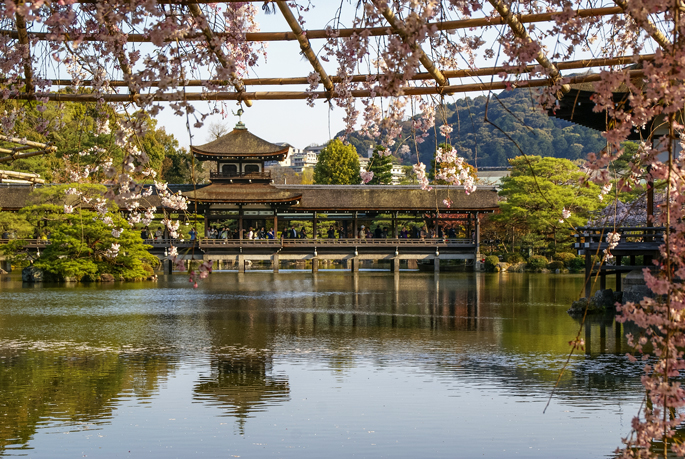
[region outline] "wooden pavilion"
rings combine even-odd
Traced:
[[[403,222],[420,218],[428,227],[437,228],[449,213],[464,215],[466,236],[476,238],[479,233],[479,214],[492,212],[497,209],[497,193],[494,187],[483,187],[468,196],[461,187],[438,186],[428,193],[417,186],[321,185],[296,185],[274,184],[269,171],[265,170],[265,161],[281,161],[287,157],[289,147],[270,143],[250,133],[240,121],[231,132],[205,145],[190,148],[197,159],[215,162],[210,175],[211,183],[183,194],[198,206],[197,211],[204,214],[206,232],[216,221],[237,220],[237,239],[244,239],[247,228],[272,227],[278,233],[280,216],[282,226],[284,220],[313,220],[313,238],[318,238],[318,223],[322,219],[339,223],[343,237],[356,237],[362,223],[387,213],[392,222],[391,234],[396,237]]]

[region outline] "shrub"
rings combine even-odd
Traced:
[[[585,258],[581,256],[578,256],[569,262],[569,268],[570,272],[575,273],[581,272],[584,270],[585,266]]]
[[[495,255],[491,255],[485,258],[485,270],[489,272],[494,272],[499,262],[499,258]]]
[[[521,254],[517,252],[513,252],[505,255],[505,261],[508,263],[512,264],[519,263],[523,261],[523,258]]]
[[[562,262],[565,267],[569,267],[569,263],[577,257],[574,253],[566,252],[562,252],[554,255],[553,258],[555,261],[559,261]]]
[[[547,267],[550,270],[554,271],[558,269],[562,271],[565,267],[564,263],[561,261],[557,260],[548,264]]]
[[[546,257],[540,255],[536,255],[529,258],[527,268],[538,271],[543,269],[547,267],[548,261]]]

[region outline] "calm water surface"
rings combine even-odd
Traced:
[[[238,274],[216,272],[195,291],[182,273],[150,283],[77,286],[27,286],[10,277],[0,278],[0,455],[42,458],[110,457],[322,458],[365,457],[414,458],[531,457],[584,458],[609,456],[628,432],[640,402],[639,368],[625,359],[626,344],[611,320],[594,319],[587,351],[573,357],[546,414],[542,412],[580,324],[564,312],[582,289],[582,277],[545,275],[453,273],[436,276],[419,273],[321,272],[317,275],[295,272]]]

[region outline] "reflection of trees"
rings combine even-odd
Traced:
[[[243,348],[236,350],[235,354],[224,354],[213,357],[211,364],[211,372],[209,376],[200,377],[199,381],[195,388],[195,399],[204,401],[222,407],[229,415],[237,417],[241,432],[247,418],[252,417],[251,413],[265,411],[269,407],[289,400],[289,383],[287,377],[272,376],[272,358],[267,352],[251,351]]]
[[[55,351],[29,351],[11,354],[5,350],[0,367],[0,420],[0,456],[9,445],[25,445],[36,432],[38,424],[46,420],[55,420],[67,423],[101,422],[111,417],[112,411],[123,392],[136,397],[149,397],[157,388],[161,379],[166,378],[173,366],[169,359],[161,357],[125,357],[115,353],[84,354],[67,354]]]

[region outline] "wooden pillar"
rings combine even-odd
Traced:
[[[272,267],[273,273],[278,273],[279,271],[279,262],[280,264],[279,257],[279,253],[277,252],[272,255]]]
[[[400,258],[397,256],[391,260],[391,272],[396,273],[398,273],[400,270]]]
[[[243,240],[243,212],[242,205],[239,210],[239,214],[238,218],[239,222],[238,229],[239,235],[239,239]]]
[[[209,237],[209,219],[207,214],[209,211],[208,209],[205,213],[204,218],[204,237],[207,238]]]
[[[398,212],[396,211],[392,213],[392,230],[393,238],[397,239],[399,235],[398,226]]]
[[[237,259],[238,263],[238,272],[240,273],[244,273],[245,271],[245,260],[243,255],[238,255]]]
[[[439,274],[440,270],[440,260],[438,256],[436,256],[434,260],[434,272],[435,274]]]
[[[358,238],[358,226],[357,213],[356,211],[354,212],[353,229],[354,233],[353,238]]]
[[[357,272],[359,271],[359,263],[360,261],[358,257],[355,257],[350,259],[351,265],[351,271],[356,273]]]
[[[603,353],[606,349],[606,326],[604,323],[600,323],[600,352],[602,352]]]
[[[588,248],[586,248],[585,253],[585,298],[590,299],[592,284],[591,286],[592,278],[593,258],[591,250]]]
[[[480,253],[480,229],[479,216],[477,212],[476,211],[475,218],[475,252],[478,257]]]
[[[312,273],[317,273],[319,269],[319,261],[318,257],[314,257],[313,259],[312,257]]]
[[[591,355],[591,344],[592,346],[591,337],[591,327],[589,322],[584,323],[585,333],[585,354],[587,355]]]
[[[317,213],[315,212],[313,212],[313,239],[318,239],[318,224]]]
[[[273,211],[274,213],[273,221],[274,235],[274,239],[278,239],[278,222],[277,211],[274,207]]]
[[[621,328],[622,324],[620,322],[614,321],[615,339],[615,353],[620,354],[621,352],[622,339],[623,335],[622,336]]]
[[[616,272],[616,283],[615,290],[618,291],[622,291],[622,282],[621,273],[620,269],[617,269]],[[617,268],[621,268],[620,267],[622,263],[622,256],[616,256],[616,264]]]
[[[606,290],[606,272],[604,271],[603,270],[600,274],[600,287],[598,287],[602,290]]]
[[[472,239],[472,235],[471,218],[472,218],[471,213],[468,213],[467,216],[467,230],[466,228],[467,236],[466,234],[467,239]]]

